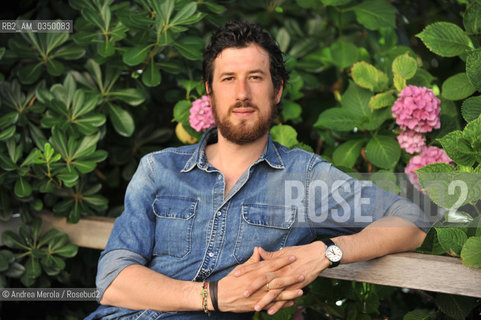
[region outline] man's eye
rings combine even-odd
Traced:
[[[250,77],[252,80],[260,80],[263,78],[260,76],[256,76],[254,75]]]
[[[232,81],[233,79],[233,77],[225,77],[227,78],[223,78],[222,81]]]

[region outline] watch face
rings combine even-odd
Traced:
[[[340,248],[334,245],[330,245],[326,250],[326,257],[332,262],[337,262],[341,260],[342,256],[342,252]]]

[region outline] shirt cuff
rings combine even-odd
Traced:
[[[421,209],[421,208],[412,202],[406,199],[399,199],[392,204],[386,212],[384,216],[397,216],[405,219],[413,223],[421,229],[426,232],[429,230],[432,224],[427,218],[425,214]]]
[[[103,255],[99,261],[98,266],[98,270],[96,280],[96,286],[99,291],[98,297],[98,301],[100,301],[104,293],[107,288],[123,269],[131,265],[145,265],[147,262],[145,258],[138,254],[129,250],[121,249],[117,249],[108,252]]]

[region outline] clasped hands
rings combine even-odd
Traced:
[[[257,246],[253,253],[249,260],[233,269],[228,275],[219,281],[219,310],[229,312],[243,312],[267,310],[268,314],[274,314],[282,308],[292,306],[293,300],[303,295],[302,288],[312,282],[329,263],[324,257],[325,246],[321,242],[317,241],[310,244],[284,248],[275,252],[268,252]]]

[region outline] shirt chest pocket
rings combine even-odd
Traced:
[[[192,229],[196,210],[198,203],[198,199],[175,196],[157,196],[152,205],[154,213],[156,217],[155,238],[155,242],[153,254],[157,256],[166,255],[179,258],[183,258],[191,252],[192,246]]]
[[[296,208],[281,206],[275,206],[263,204],[242,204],[241,220],[239,226],[234,252],[234,256],[238,263],[243,263],[252,255],[254,246],[259,246],[268,251],[275,251],[285,246],[289,233],[295,221],[296,215]]]

